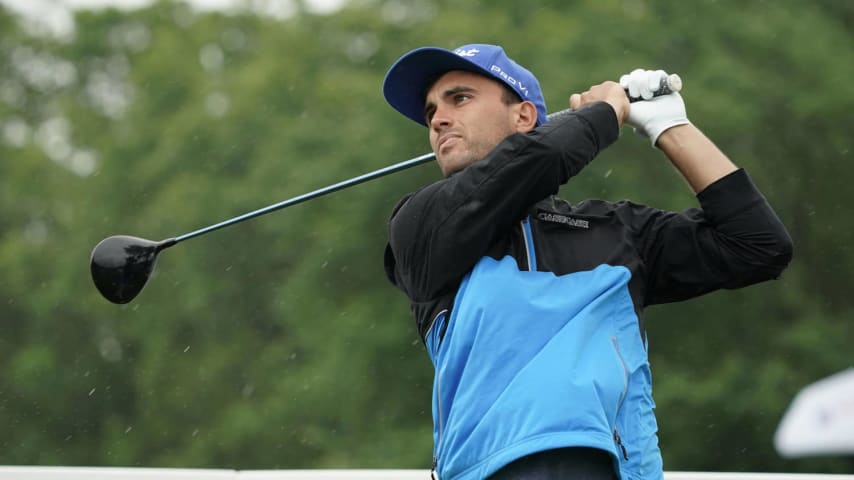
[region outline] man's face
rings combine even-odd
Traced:
[[[505,89],[495,81],[480,75],[463,71],[450,71],[439,78],[427,92],[425,100],[425,120],[428,126],[430,143],[442,173],[446,177],[485,157],[498,143],[509,135],[517,131],[518,104],[507,104],[501,99]]]

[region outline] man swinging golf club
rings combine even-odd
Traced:
[[[443,479],[658,479],[663,478],[642,313],[645,306],[688,299],[722,288],[738,288],[778,277],[792,258],[792,244],[787,231],[745,171],[736,167],[688,118],[679,92],[652,98],[665,72],[636,69],[617,82],[607,81],[568,97],[572,113],[550,122],[537,78],[494,45],[469,44],[452,51],[428,46],[406,53],[389,69],[382,89],[389,104],[407,117],[427,127],[429,140],[444,178],[402,198],[391,214],[385,258],[386,275],[408,296],[419,331],[435,369],[433,396],[434,442],[433,474]],[[699,206],[678,213],[625,201],[587,200],[572,204],[553,195],[602,150],[616,141],[623,122],[631,126],[665,154],[695,192]],[[626,94],[643,100],[630,103]]]

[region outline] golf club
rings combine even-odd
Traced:
[[[182,235],[157,242],[137,237],[122,235],[108,237],[97,244],[91,253],[90,262],[91,274],[96,287],[105,298],[114,304],[125,304],[134,299],[144,287],[153,271],[158,254],[163,250],[186,240],[281,209],[403,170],[429,162],[436,157],[432,152],[307,193],[300,195]],[[682,86],[681,80],[675,73],[661,80],[660,86],[653,96],[659,96],[680,91]],[[555,121],[571,113],[571,108],[548,115],[549,121]],[[630,98],[630,101],[640,100]]]

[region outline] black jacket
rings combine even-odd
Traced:
[[[573,205],[552,195],[619,136],[613,109],[600,102],[526,134],[514,134],[502,142],[487,158],[403,198],[394,209],[389,224],[389,240],[385,254],[385,271],[390,280],[406,293],[423,339],[438,313],[451,309],[459,282],[484,254],[497,259],[507,254],[516,258],[521,268],[527,268],[527,258],[520,220],[528,216],[537,247],[536,269],[561,275],[593,268],[599,264],[626,265],[633,273],[630,291],[638,311],[648,305],[684,300],[721,288],[737,288],[778,277],[792,258],[792,242],[785,228],[744,170],[739,170],[707,187],[697,195],[701,206],[678,213],[661,210],[627,201],[615,202],[592,200]]]

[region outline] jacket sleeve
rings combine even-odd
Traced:
[[[667,212],[636,206],[633,218],[638,243],[646,270],[646,288],[645,305],[672,302],[691,298],[720,288],[734,289],[779,277],[792,258],[792,241],[783,224],[744,170],[739,169],[712,184],[696,195],[701,206],[681,213]]]
[[[543,125],[526,134],[513,134],[501,142],[488,156],[446,179],[436,182],[403,199],[396,207],[389,222],[389,243],[386,250],[385,267],[390,280],[405,291],[412,302],[426,301],[455,288],[461,279],[487,251],[495,240],[521,218],[529,205],[557,192],[558,188],[581,170],[600,151],[615,141],[619,132],[615,113],[607,103],[593,104],[557,121]]]

